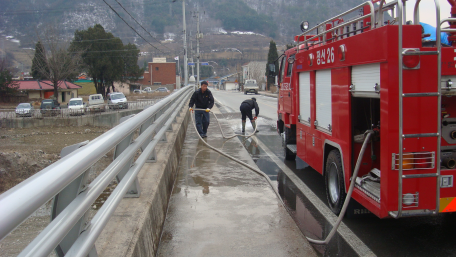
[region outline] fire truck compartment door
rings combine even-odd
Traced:
[[[306,123],[310,122],[311,114],[311,109],[310,111],[311,106],[310,89],[310,72],[303,72],[299,73],[299,109],[300,121]]]
[[[352,75],[351,73],[352,80],[352,84],[351,91],[353,96],[366,97],[370,97],[379,98],[380,82],[380,63],[375,63],[371,64],[352,66]]]
[[[315,125],[316,123],[317,128],[321,128],[325,130],[332,131],[332,109],[331,78],[331,72],[330,68],[325,70],[320,70],[316,72],[316,120]]]

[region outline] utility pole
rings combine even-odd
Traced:
[[[198,88],[200,85],[200,56],[199,41],[201,37],[202,39],[202,35],[200,32],[199,15],[199,8],[197,5],[196,19],[197,17],[197,37],[196,35],[197,43],[197,78],[197,82]]]
[[[191,51],[190,59],[193,64],[194,59],[193,61],[193,53],[192,40],[190,40],[190,53]],[[192,72],[192,76],[194,76],[194,65],[191,66]]]
[[[184,47],[184,82],[186,87],[188,84],[188,67],[187,50],[186,27],[185,8],[185,0],[183,0],[183,31],[184,35],[183,39]]]

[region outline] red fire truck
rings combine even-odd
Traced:
[[[302,34],[295,37],[296,47],[288,50],[279,58],[280,66],[278,77],[279,92],[277,129],[282,137],[286,160],[296,160],[297,168],[309,165],[324,176],[329,206],[336,215],[340,213],[350,182],[356,183],[352,198],[380,218],[430,215],[456,211],[456,160],[456,86],[452,86],[456,79],[456,0],[450,0],[452,18],[440,19],[439,5],[436,0],[437,27],[435,40],[423,40],[430,36],[423,33],[423,29],[419,22],[419,0],[415,5],[415,16],[406,23],[404,2],[400,1],[387,3],[383,0],[367,2],[307,30],[305,24],[301,24]],[[362,157],[358,175],[351,178],[367,131],[373,134]],[[448,33],[451,45],[442,44],[440,40],[441,32]]]

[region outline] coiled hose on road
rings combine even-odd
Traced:
[[[374,132],[371,130],[365,131],[365,138],[360,152],[358,157],[353,175],[351,181],[350,186],[348,191],[342,208],[338,218],[335,224],[325,240],[318,240],[307,237],[306,238],[308,241],[314,244],[328,244],[336,232],[344,216],[348,206],[349,201],[353,192],[355,183],[355,179],[357,176],[361,162],[363,156],[366,148],[371,136]],[[210,145],[204,140],[202,139],[197,130],[195,120],[193,113],[191,115],[192,121],[194,128],[198,135],[201,141],[209,148],[228,158],[253,171],[265,178],[269,185],[276,195],[278,199],[284,208],[287,209],[285,205],[282,200],[281,196],[273,185],[272,182],[266,174],[257,168],[238,160],[233,157],[214,147]],[[256,124],[254,132],[248,136],[236,134],[233,136],[225,137],[219,121],[214,113],[213,114],[216,119],[222,135],[226,139],[231,139],[237,136],[242,136],[248,138],[255,134],[258,124]],[[206,109],[194,109],[197,110],[206,111]]]

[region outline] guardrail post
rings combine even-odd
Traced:
[[[140,135],[151,125],[152,125],[155,120],[155,116],[153,116],[147,120],[141,125],[139,133]],[[145,151],[144,150],[150,142],[152,140],[153,136],[151,136],[141,147],[141,151]]]
[[[114,152],[114,156],[113,158],[114,160],[121,155],[121,154],[131,143],[134,133],[133,131],[132,133],[123,139],[116,147]],[[140,195],[139,183],[138,178],[135,178],[135,182],[132,185],[128,190],[125,196],[126,197],[139,197]],[[116,176],[116,177],[118,184],[129,170],[132,165],[133,161],[132,157]],[[119,124],[134,116],[135,115],[129,115],[131,116],[126,116],[121,118],[119,122]]]
[[[90,168],[72,182],[70,184],[54,197],[52,204],[51,215],[51,220],[53,220],[82,192],[86,189]],[[56,256],[63,257],[67,253],[80,234],[86,227],[87,215],[85,213],[63,239],[60,243],[55,249]],[[85,146],[89,142],[88,140],[83,142],[68,146],[62,149],[60,154],[61,158],[62,158],[76,150],[81,147]],[[97,252],[95,246],[89,255],[91,257],[97,257]]]
[[[141,134],[150,126],[155,122],[155,115],[153,115],[153,116],[146,121],[146,122],[141,125],[140,130],[140,134]],[[154,133],[141,147],[141,151],[144,151],[147,146],[152,140],[155,135],[155,131]],[[152,153],[147,162],[150,163],[156,162],[156,159],[155,148]],[[145,110],[147,108],[146,106]]]

